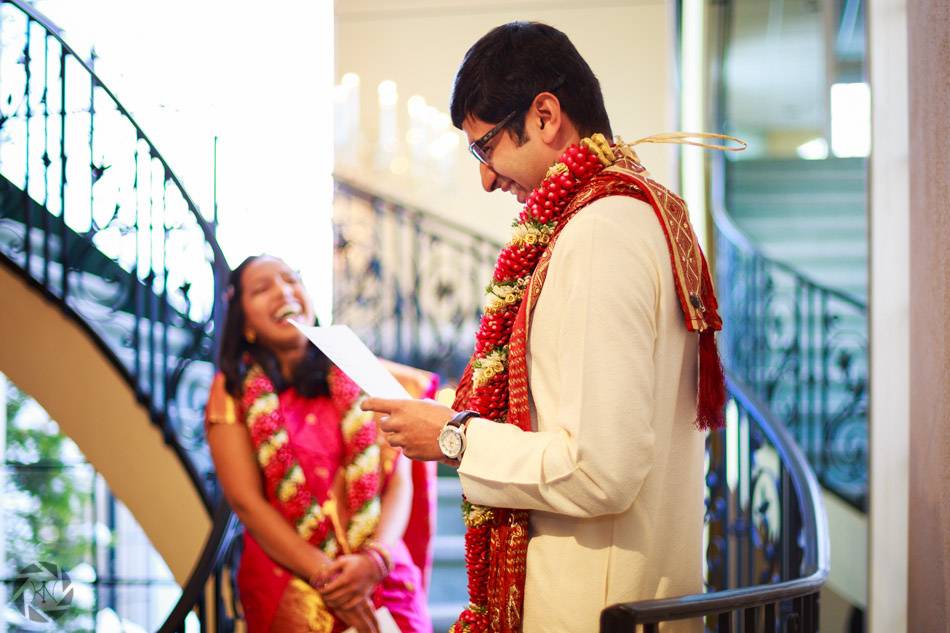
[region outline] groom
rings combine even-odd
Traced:
[[[471,46],[456,76],[450,107],[454,123],[467,134],[485,191],[503,189],[524,205],[510,241],[499,256],[470,362],[452,409],[430,401],[369,399],[363,407],[383,414],[380,424],[389,442],[416,460],[439,460],[457,467],[463,490],[470,603],[453,631],[595,632],[601,610],[613,603],[702,592],[704,429],[721,425],[724,388],[713,332],[721,327],[707,265],[681,200],[648,177],[631,148],[607,142],[612,133],[597,78],[564,33],[544,24],[515,22],[495,28]],[[701,630],[701,623],[680,622],[665,630]]]

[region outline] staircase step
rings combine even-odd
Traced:
[[[429,610],[433,626],[433,633],[446,633],[451,625],[455,622],[458,616],[467,606],[467,599],[460,602],[451,602],[429,603]]]
[[[467,602],[467,577],[464,562],[460,560],[457,564],[437,566],[433,568],[431,582],[429,590],[429,604],[449,603],[454,604]]]
[[[461,510],[462,489],[458,476],[440,476],[437,480],[438,503],[437,530],[433,545],[433,569],[429,600],[435,631],[445,631],[455,620],[458,614],[465,606],[467,599],[467,582],[465,566],[464,539],[465,530]]]
[[[804,234],[814,239],[842,239],[866,242],[867,220],[862,211],[862,215],[819,215],[807,218],[793,215],[778,216],[750,215],[739,217],[733,216],[738,226],[751,236],[764,235],[776,235],[785,237]]]
[[[460,561],[464,561],[464,534],[454,535],[449,535],[437,534],[434,539],[433,547],[434,553],[434,560],[438,563],[454,563]]]
[[[461,511],[462,491],[461,485],[457,477],[446,477],[440,476],[437,480],[438,502],[437,525],[437,534],[446,536],[455,535],[464,535],[465,529]]]
[[[805,160],[793,159],[754,159],[730,161],[727,166],[729,175],[739,174],[745,176],[775,177],[777,179],[788,179],[791,175],[813,179],[832,179],[859,175],[863,178],[866,172],[867,160],[862,158],[830,158],[822,160]]]
[[[820,194],[809,197],[799,193],[785,195],[781,194],[757,195],[736,193],[729,197],[726,204],[731,215],[738,219],[749,217],[798,217],[804,223],[808,223],[811,218],[828,217],[853,217],[866,218],[866,200],[865,196]]]

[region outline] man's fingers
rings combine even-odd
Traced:
[[[401,448],[405,445],[405,441],[401,433],[386,433],[385,438],[387,442],[391,447],[396,448]]]
[[[389,415],[382,415],[377,421],[379,428],[385,432],[393,432],[398,430],[396,421]]]
[[[397,399],[368,398],[361,403],[361,408],[365,411],[372,411],[374,412],[388,414],[399,408],[402,401]]]

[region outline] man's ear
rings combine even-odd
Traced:
[[[528,126],[535,126],[535,131],[543,143],[551,145],[556,144],[564,119],[559,100],[555,95],[549,92],[542,92],[537,95],[532,103],[527,121]]]

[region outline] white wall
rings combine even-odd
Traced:
[[[542,21],[564,31],[588,62],[601,82],[614,133],[629,141],[654,133],[674,130],[674,67],[672,13],[667,0],[645,0],[576,2],[527,0],[517,3],[476,3],[470,0],[398,0],[384,3],[380,0],[336,0],[336,80],[349,71],[361,77],[363,131],[371,142],[376,133],[376,86],[388,78],[399,85],[399,110],[404,118],[407,98],[417,94],[446,113],[455,72],[469,46],[493,27],[513,20]],[[452,186],[441,189],[364,170],[360,176],[387,189],[399,198],[447,216],[503,241],[508,237],[511,219],[519,209],[514,198],[501,192],[488,196],[481,191],[476,163],[462,143],[459,147]],[[666,146],[642,146],[637,151],[655,178],[677,190],[673,178],[673,150]]]
[[[157,2],[118,0],[37,0],[37,5],[64,33],[65,40],[84,58],[93,45],[99,55],[95,70],[142,127],[207,218],[213,216],[213,138],[219,137],[217,176],[220,226],[218,238],[232,268],[249,255],[267,253],[283,257],[303,274],[321,317],[329,315],[332,241],[329,224],[332,193],[332,0],[275,0],[265,4],[227,0],[165,0]]]
[[[908,73],[906,0],[873,0],[869,5],[869,65],[872,94],[872,153],[870,161],[870,238],[869,333],[870,363],[869,460],[870,486],[868,566],[870,570],[868,626],[871,633],[902,633],[907,631],[910,386],[910,222],[908,116]]]

